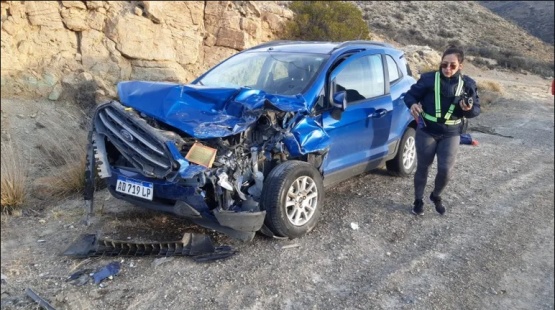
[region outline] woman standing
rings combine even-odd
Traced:
[[[440,214],[445,214],[445,208],[442,201],[441,195],[451,177],[455,163],[459,145],[463,117],[472,118],[480,115],[480,107],[476,84],[474,80],[467,76],[462,75],[461,70],[463,66],[464,56],[462,49],[451,46],[443,53],[439,71],[426,73],[422,75],[406,94],[404,100],[411,113],[418,123],[416,134],[417,169],[414,178],[414,194],[415,198],[412,212],[417,215],[424,215],[424,209],[423,200],[429,169],[437,155],[437,173],[433,190],[430,195],[430,200],[434,203],[436,211]]]

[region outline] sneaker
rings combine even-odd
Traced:
[[[423,199],[415,199],[413,208],[411,210],[413,214],[418,215],[423,215],[424,213],[424,204],[422,200]]]
[[[445,212],[445,207],[443,206],[441,197],[438,197],[434,196],[433,191],[430,195],[430,200],[434,203],[436,211],[440,214],[443,215]]]

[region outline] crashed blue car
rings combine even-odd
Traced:
[[[105,180],[111,194],[134,205],[184,217],[197,224],[243,241],[251,241],[256,232],[273,237],[298,238],[311,231],[319,221],[324,203],[324,189],[361,173],[384,166],[395,175],[406,176],[414,170],[416,163],[414,137],[416,125],[403,101],[403,95],[415,81],[411,76],[402,51],[384,43],[369,41],[327,42],[274,41],[253,47],[228,58],[187,85],[163,82],[135,81],[120,82],[117,87],[119,98],[98,107],[93,118],[88,159],[87,182],[91,185],[95,176]],[[85,200],[92,213],[92,193],[89,185],[85,193]]]

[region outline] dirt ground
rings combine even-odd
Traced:
[[[105,190],[96,193],[96,216],[90,228],[78,224],[84,213],[82,197],[77,197],[56,202],[36,198],[19,217],[2,215],[1,238],[1,309],[36,309],[37,305],[24,293],[30,287],[57,309],[554,309],[554,100],[548,89],[551,81],[536,76],[496,71],[483,71],[470,67],[465,73],[475,78],[496,81],[503,86],[503,97],[496,103],[484,107],[481,116],[470,121],[470,134],[480,142],[478,146],[461,145],[454,178],[443,195],[448,210],[444,216],[438,215],[428,200],[424,216],[417,218],[409,212],[413,197],[412,178],[391,177],[383,169],[362,175],[327,191],[322,220],[310,234],[295,240],[270,239],[258,234],[252,242],[243,243],[197,227],[174,217],[143,210],[112,198]],[[108,257],[77,259],[59,255],[81,233],[101,232],[103,236],[119,239],[171,241],[181,239],[183,232],[207,232],[217,245],[230,245],[238,251],[232,258],[199,264],[188,257],[176,257],[163,263],[156,257]],[[25,148],[37,176],[44,167],[38,164],[42,155],[36,144],[44,143],[41,131],[55,123],[74,128],[82,115],[68,112],[68,103],[2,99],[2,139],[11,138]],[[64,280],[78,269],[102,267],[113,261],[121,262],[121,273],[99,285],[90,284],[75,286]],[[426,195],[430,193],[435,173],[435,164],[430,175]]]

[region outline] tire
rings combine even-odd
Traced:
[[[404,177],[408,176],[415,170],[416,166],[416,158],[415,135],[415,131],[412,127],[408,127],[402,137],[398,148],[396,156],[391,160],[386,162],[386,167],[389,172],[394,175]]]
[[[275,235],[292,239],[301,237],[312,230],[319,219],[324,199],[324,190],[322,176],[316,168],[308,163],[300,161],[286,161],[275,167],[266,178],[264,184],[261,202],[262,208],[267,211],[265,222],[266,225]]]

